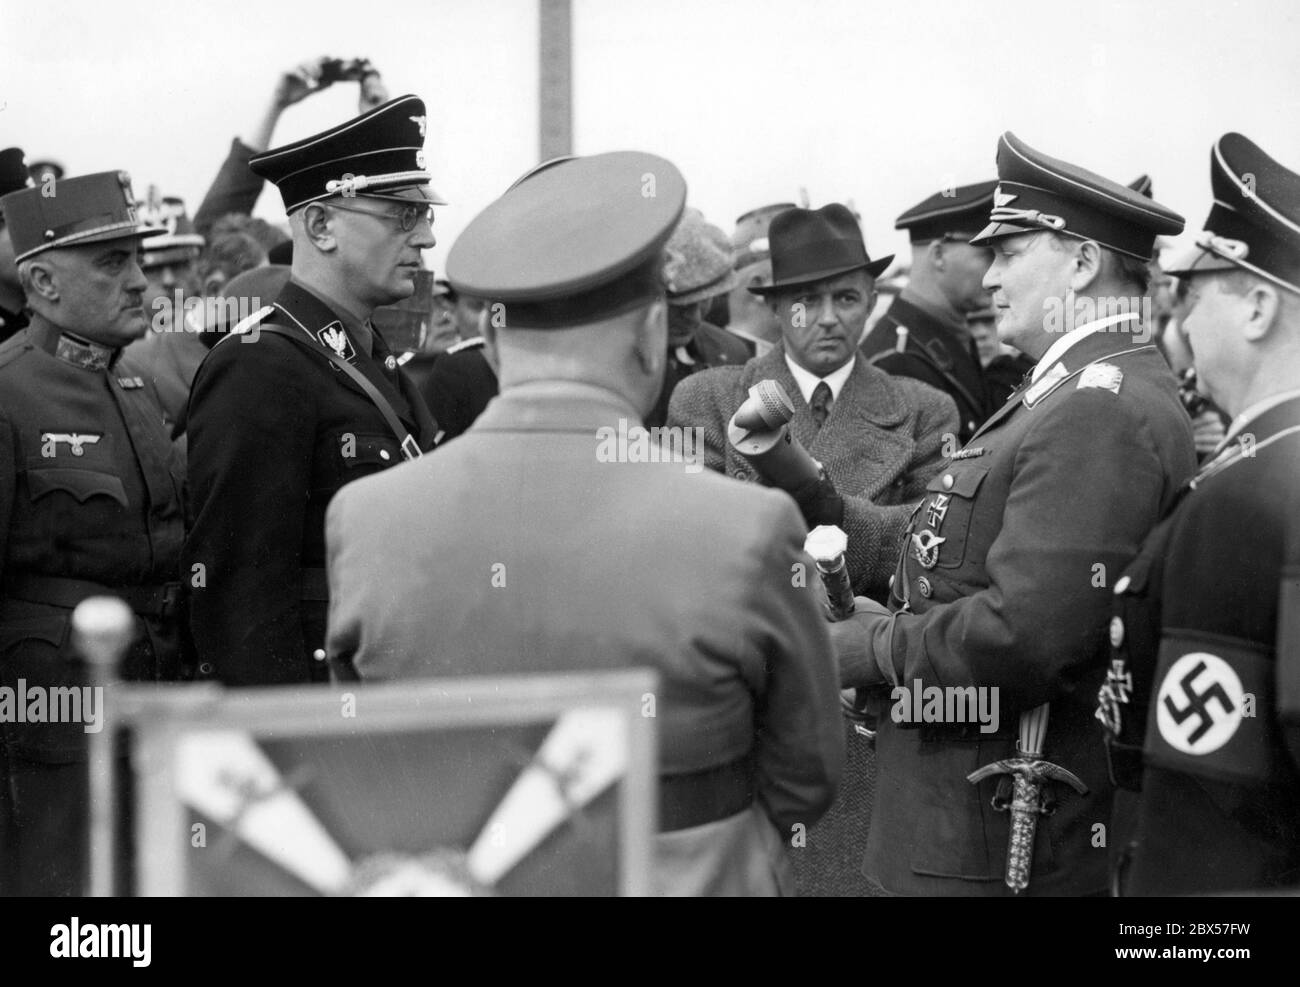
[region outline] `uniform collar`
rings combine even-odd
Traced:
[[[57,359],[74,366],[93,371],[106,371],[113,365],[120,353],[120,349],[106,347],[81,338],[69,333],[63,333],[58,338],[54,354]]]
[[[1032,371],[1031,380],[1035,383],[1054,364],[1060,361],[1068,350],[1087,337],[1096,332],[1124,322],[1136,320],[1140,317],[1138,313],[1122,313],[1086,323],[1067,333],[1055,341],[1038,362]]]
[[[37,316],[28,327],[28,340],[35,346],[43,350],[62,362],[78,368],[94,372],[108,370],[115,364],[121,352],[120,348],[107,347],[71,333],[62,331],[56,326]]]
[[[315,288],[309,286],[295,279],[291,279],[289,286],[295,287],[312,298],[331,314],[334,320],[339,321],[360,350],[368,356],[373,353],[373,330],[368,321],[359,319],[339,302]],[[324,323],[313,330],[323,327]]]
[[[813,393],[819,383],[824,382],[829,386],[833,400],[837,400],[844,385],[851,373],[856,361],[856,356],[852,357],[840,368],[824,377],[819,377],[802,367],[792,360],[788,353],[784,353],[784,359],[801,392],[805,402],[811,405]]]
[[[1216,456],[1225,448],[1236,441],[1237,437],[1245,430],[1246,426],[1260,418],[1273,408],[1284,403],[1300,398],[1300,388],[1283,391],[1254,403],[1245,409],[1233,419],[1224,438],[1215,452]]]

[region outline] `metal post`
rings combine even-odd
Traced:
[[[571,0],[539,0],[539,149],[541,161],[573,153],[572,120]]]
[[[117,680],[120,663],[130,645],[134,632],[134,616],[125,603],[116,597],[101,596],[86,599],[75,608],[72,619],[73,646],[90,667],[92,686],[102,688],[105,701],[100,705],[101,730],[91,735],[89,754],[89,823],[90,895],[97,897],[114,896],[115,833],[117,805],[114,786],[115,732],[107,714],[106,701],[113,685]]]

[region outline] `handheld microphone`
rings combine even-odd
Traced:
[[[750,388],[748,397],[737,410],[728,424],[728,438],[733,448],[748,459],[764,480],[775,487],[792,492],[820,479],[822,471],[820,466],[789,431],[788,424],[794,414],[794,405],[782,386],[776,380],[766,379]]]

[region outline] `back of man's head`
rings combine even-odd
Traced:
[[[667,304],[660,297],[619,315],[568,327],[544,329],[493,327],[489,310],[484,311],[480,324],[500,360],[499,377],[501,391],[527,383],[545,381],[589,384],[618,394],[643,415],[652,407],[662,385],[667,349]]]

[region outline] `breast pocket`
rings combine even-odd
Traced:
[[[400,447],[394,436],[388,434],[356,432],[344,430],[337,435],[337,448],[344,479],[349,481],[359,475],[384,469],[402,462]]]
[[[951,465],[927,483],[927,497],[917,526],[934,534],[928,541],[938,552],[937,569],[952,569],[961,566],[965,560],[976,496],[989,470],[989,465],[969,463]]]
[[[106,470],[31,462],[23,473],[31,503],[21,523],[26,537],[65,547],[104,537],[120,527],[129,510],[128,497],[121,476]]]
[[[128,506],[125,488],[119,476],[103,471],[59,466],[28,469],[27,474],[29,492],[33,501],[60,493],[71,497],[81,504],[85,504],[94,497],[107,497],[124,507]]]

